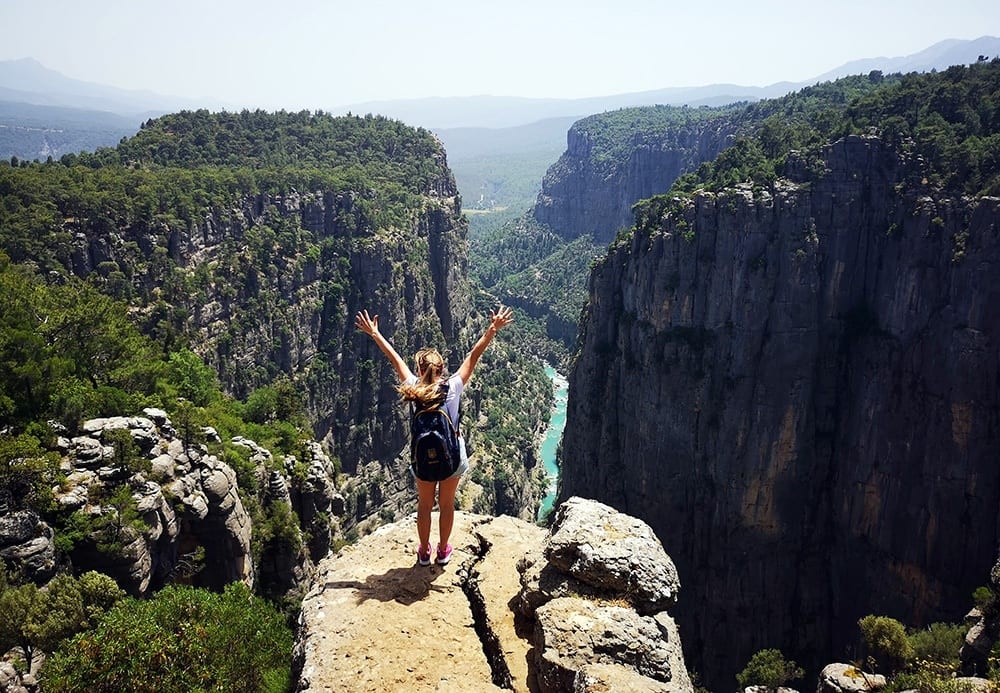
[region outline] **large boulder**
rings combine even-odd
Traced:
[[[550,601],[536,611],[535,644],[539,678],[546,690],[571,690],[578,673],[591,663],[621,665],[641,675],[661,682],[675,684],[670,690],[691,691],[692,687],[684,666],[678,631],[672,619],[664,613],[654,616],[642,616],[630,607],[600,604],[581,598],[564,597]]]
[[[557,509],[545,551],[545,557],[554,568],[605,593],[615,593],[627,599],[641,614],[655,613],[675,605],[680,585],[675,566],[649,525],[639,519],[623,514],[604,504],[580,498],[570,498]]]
[[[541,548],[529,548],[518,564],[522,587],[515,604],[524,616],[535,621],[535,651],[539,680],[549,690],[568,690],[588,679],[580,673],[586,665],[599,664],[626,668],[639,675],[669,685],[669,691],[693,691],[693,686],[684,664],[677,627],[665,609],[675,604],[680,585],[675,567],[656,536],[645,523],[592,500],[573,497],[557,508],[551,529]]]
[[[874,674],[865,672],[853,665],[842,663],[832,663],[823,668],[820,674],[817,687],[817,693],[866,693],[884,688],[886,684],[886,677],[880,674]]]

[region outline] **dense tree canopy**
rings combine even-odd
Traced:
[[[810,87],[781,98],[750,105],[735,116],[741,132],[734,149],[677,182],[676,191],[689,191],[697,188],[716,189],[749,179],[763,185],[782,173],[786,157],[792,150],[809,151],[849,134],[875,134],[902,151],[924,158],[931,182],[951,191],[974,195],[1000,195],[1000,58],[967,66],[954,66],[943,72],[884,75],[878,71]]]

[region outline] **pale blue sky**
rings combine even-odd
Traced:
[[[941,40],[1000,36],[1000,3],[995,0],[843,0],[833,3],[781,0],[658,1],[654,0],[497,0],[489,3],[472,0],[326,0],[0,0],[0,60],[30,57],[70,77],[129,89],[147,89],[170,95],[211,98],[236,107],[319,109],[372,100],[479,95],[572,98],[725,82],[751,86],[809,79],[854,59],[911,55]]]

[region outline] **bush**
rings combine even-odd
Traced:
[[[956,671],[960,663],[959,653],[964,642],[966,628],[962,626],[943,623],[933,623],[928,628],[915,631],[909,635],[908,639],[914,653],[915,660],[922,666],[930,666],[943,672],[950,673]]]
[[[898,621],[889,617],[883,616],[868,615],[858,621],[864,642],[871,656],[873,665],[886,668],[890,671],[896,671],[906,666],[914,658],[914,651],[906,635],[905,627]]]
[[[751,686],[765,686],[770,689],[775,689],[790,681],[800,678],[805,673],[794,662],[785,660],[784,655],[778,649],[763,649],[754,654],[745,668],[736,677],[741,690]]]
[[[973,600],[975,605],[984,615],[993,611],[996,609],[997,597],[993,590],[985,586],[980,586],[973,592]]]
[[[21,647],[28,670],[37,651],[53,651],[66,639],[97,625],[103,614],[125,595],[108,576],[91,571],[76,579],[67,574],[59,574],[43,589],[30,582],[12,586],[0,560],[0,611],[4,616],[0,621],[0,651],[4,652],[15,646]]]
[[[128,598],[118,603],[96,627],[67,641],[43,666],[40,676],[45,693],[76,692],[109,693],[127,690],[136,693],[170,691],[284,692],[291,689],[290,654],[293,635],[276,610],[263,600],[253,596],[243,583],[232,583],[220,594],[185,586],[168,586],[150,601]]]

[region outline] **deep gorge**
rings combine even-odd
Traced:
[[[725,691],[754,651],[775,646],[810,669],[856,654],[858,616],[882,612],[913,626],[962,619],[974,588],[988,584],[998,545],[1000,422],[1000,153],[1000,62],[921,77],[869,75],[811,88],[790,99],[713,109],[635,109],[585,118],[571,128],[568,150],[548,172],[531,220],[512,232],[511,255],[523,282],[502,287],[537,322],[495,346],[464,400],[467,435],[478,459],[459,501],[479,513],[532,518],[545,484],[534,441],[551,399],[551,381],[529,363],[556,352],[571,366],[558,502],[576,496],[597,500],[649,523],[676,564],[683,589],[676,610],[688,665],[711,690]],[[230,507],[287,506],[288,515],[258,515],[257,531],[271,532],[264,562],[253,558],[250,513],[240,514],[237,580],[265,582],[280,597],[306,585],[326,550],[405,517],[414,504],[405,461],[406,417],[381,354],[351,328],[353,311],[369,308],[406,355],[428,342],[443,347],[454,369],[498,298],[470,282],[466,223],[444,151],[428,133],[376,118],[331,119],[320,115],[196,112],[151,122],[117,149],[62,162],[0,168],[3,290],[86,286],[114,297],[157,347],[151,361],[185,348],[179,368],[196,361],[214,376],[198,415],[224,394],[241,404],[212,410],[229,427],[259,391],[275,385],[301,397],[301,418],[277,422],[277,406],[256,415],[279,428],[277,453],[207,437],[178,388],[141,392],[172,410],[149,415],[165,428],[154,438],[152,419],[125,423],[158,454],[157,477],[192,487],[178,497],[147,487],[167,518],[197,513],[201,468],[215,470],[213,491]],[[93,468],[60,492],[82,508],[89,503],[82,479],[133,479],[110,441],[122,421],[109,419],[85,436],[57,443],[65,458]],[[45,369],[23,369],[2,383],[0,430],[37,430],[51,414],[39,393]],[[11,311],[27,328],[0,346],[20,358],[60,340],[47,316]],[[100,409],[141,401],[125,382],[93,369],[72,384],[101,399]],[[179,543],[196,555],[194,524],[181,534],[157,533],[163,581],[172,573]],[[587,298],[574,358],[568,356],[576,292],[585,281]],[[558,262],[531,264],[523,250],[554,247]],[[199,578],[215,589],[231,574],[214,566]],[[36,512],[27,540],[54,532]],[[588,236],[608,250],[594,262]],[[15,408],[35,395],[38,411]],[[272,144],[280,157],[255,159]],[[4,503],[24,500],[7,487]],[[282,169],[291,151],[302,159]]]
[[[952,198],[920,185],[923,165],[870,137],[849,137],[824,147],[822,175],[789,164],[788,177],[767,190],[750,185],[693,194],[616,245],[592,275],[582,350],[571,375],[561,496],[587,495],[648,520],[674,559],[687,593],[679,618],[689,661],[714,690],[724,685],[754,651],[778,646],[810,667],[850,654],[859,616],[882,612],[914,625],[961,620],[975,588],[986,583],[996,556],[1000,479],[994,464],[1000,445],[999,349],[1000,287],[993,275],[1000,260],[1000,198]]]

